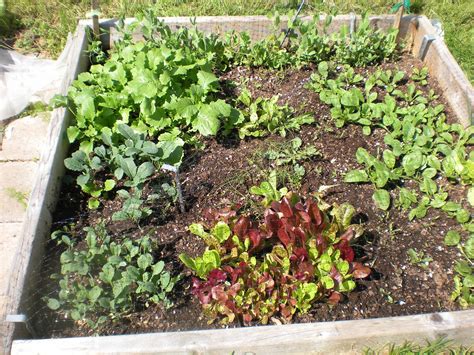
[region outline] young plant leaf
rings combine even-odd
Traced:
[[[384,189],[377,189],[372,196],[372,198],[375,203],[377,207],[383,210],[387,210],[390,206],[391,197],[388,191]]]

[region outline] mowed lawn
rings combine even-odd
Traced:
[[[28,52],[39,52],[44,56],[57,57],[64,46],[68,32],[74,31],[78,19],[85,18],[90,8],[91,0],[0,0],[0,45]],[[241,15],[268,15],[277,11],[284,13],[291,9],[296,9],[300,1],[291,0],[124,0],[100,0],[101,17],[133,16],[140,11],[152,7],[162,16]],[[411,11],[442,20],[445,33],[445,41],[453,54],[470,80],[474,83],[474,0],[414,0]],[[397,1],[381,0],[308,0],[304,9],[305,13],[348,13],[352,11],[358,13],[368,12],[372,14],[389,13],[391,6]]]

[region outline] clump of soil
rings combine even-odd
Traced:
[[[239,84],[244,79],[253,97],[280,95],[279,102],[293,107],[297,113],[313,113],[317,123],[302,127],[300,132],[291,132],[286,140],[299,136],[305,146],[314,145],[321,154],[304,163],[306,174],[296,191],[302,194],[316,191],[323,185],[334,185],[325,196],[327,203],[351,203],[357,210],[356,221],[364,224],[366,232],[356,245],[357,257],[372,268],[373,272],[368,279],[359,281],[357,288],[340,303],[332,307],[323,303],[315,305],[308,314],[295,317],[294,322],[307,322],[370,318],[455,310],[460,307],[450,300],[454,261],[456,257],[456,250],[444,246],[443,240],[446,233],[456,222],[436,210],[430,210],[426,218],[409,222],[406,212],[392,208],[389,213],[379,210],[372,202],[373,187],[369,184],[345,184],[342,177],[348,171],[359,167],[354,155],[358,147],[363,147],[373,154],[386,148],[383,140],[384,132],[376,129],[370,136],[363,135],[360,126],[335,127],[330,117],[329,107],[320,101],[317,93],[305,88],[315,67],[277,71],[239,67],[221,76],[222,83],[237,82],[237,87],[223,90],[226,95],[237,95],[240,89]],[[178,254],[183,253],[194,256],[202,252],[205,246],[201,239],[188,233],[187,228],[191,223],[201,221],[204,209],[223,207],[240,202],[250,208],[248,189],[262,181],[262,168],[271,168],[272,162],[261,158],[262,153],[271,145],[284,140],[280,137],[270,136],[262,139],[207,139],[205,150],[188,150],[181,175],[187,211],[181,214],[175,205],[168,209],[167,218],[152,216],[139,227],[132,223],[113,223],[110,216],[121,206],[115,201],[108,202],[101,211],[88,211],[85,202],[86,198],[71,185],[64,190],[55,218],[57,222],[71,217],[76,231],[105,218],[115,233],[131,235],[148,232],[158,243],[165,261],[175,267],[175,272],[184,272],[185,276],[173,294],[175,306],[167,310],[154,306],[130,315],[123,321],[111,324],[102,330],[102,334],[117,334],[217,328],[219,324],[209,324],[201,315],[201,307],[198,301],[190,295],[191,275],[178,261]],[[48,311],[37,321],[46,336],[79,336],[90,335],[89,331],[57,319],[51,320],[55,315]],[[404,55],[399,61],[380,65],[384,69],[401,69],[409,75],[414,67],[421,68],[421,62]],[[433,259],[426,269],[410,263],[406,252],[410,247]],[[433,89],[440,95],[436,82],[430,79],[429,86],[423,90]],[[455,117],[446,103],[447,119],[453,122]],[[445,182],[444,189],[451,194],[456,189]],[[372,67],[361,70],[365,76],[378,68]],[[56,247],[51,243],[48,253],[58,254]],[[445,103],[442,96],[437,103]]]

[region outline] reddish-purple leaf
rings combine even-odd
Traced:
[[[243,321],[245,325],[250,325],[250,324],[252,320],[252,316],[250,314],[246,313],[244,313],[242,319],[243,317]]]
[[[347,240],[343,239],[336,245],[335,246],[341,253],[341,258],[346,261],[351,262],[354,260],[355,255],[354,251]]]
[[[328,303],[332,305],[335,305],[340,302],[341,298],[341,294],[339,292],[335,291],[333,292],[332,292],[328,299]]]
[[[279,229],[277,235],[278,237],[285,247],[289,245],[291,241],[291,240],[288,234],[284,228],[285,227],[283,227]]]
[[[253,249],[257,248],[260,244],[262,237],[261,238],[261,233],[260,231],[256,229],[253,229],[248,232],[248,235],[252,243],[252,249]]]
[[[284,217],[289,218],[293,216],[293,210],[291,205],[289,201],[285,196],[281,201],[280,206],[280,212],[282,212]]]
[[[341,239],[349,241],[353,238],[354,234],[354,230],[353,232],[352,228],[349,228],[346,232],[341,235],[340,238]]]
[[[351,267],[352,265],[352,273],[354,278],[365,278],[370,275],[371,271],[372,270],[368,267],[358,262],[352,262]]]
[[[331,270],[329,276],[339,284],[342,283],[343,279],[343,277],[342,276],[334,265],[332,265]]]
[[[228,297],[226,293],[223,285],[219,285],[212,287],[211,292],[212,298],[220,303],[224,303],[227,301]]]
[[[281,203],[276,201],[273,201],[270,206],[270,208],[274,210],[276,212],[280,212],[280,207]]]
[[[321,212],[317,204],[310,199],[308,199],[306,203],[307,203],[307,210],[314,223],[318,226],[322,223],[323,219],[322,220]]]
[[[283,317],[287,320],[290,320],[292,317],[292,308],[288,306],[281,304],[280,305],[280,312]]]
[[[264,216],[265,220],[265,224],[266,230],[269,236],[273,236],[276,235],[282,223],[281,222],[278,216],[275,212],[268,208],[265,212]]]
[[[213,269],[208,275],[208,282],[219,283],[217,282],[222,282],[226,280],[227,276],[225,272],[219,269]]]
[[[243,240],[247,234],[249,226],[250,226],[250,219],[246,216],[241,216],[235,224],[233,228],[233,233],[237,235],[241,240]]]
[[[295,276],[297,279],[302,280],[309,280],[314,274],[314,268],[310,261],[305,261],[298,264],[298,271]]]

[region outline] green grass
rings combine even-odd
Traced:
[[[399,355],[420,355],[443,354],[469,355],[473,353],[474,351],[472,347],[459,346],[453,345],[453,341],[442,337],[432,341],[427,341],[422,345],[411,342],[406,342],[401,345],[388,344],[380,349],[367,348],[364,352],[365,355],[376,355],[380,354]]]
[[[73,32],[78,19],[86,17],[86,13],[90,10],[90,0],[0,0],[0,42],[6,46],[14,44],[14,48],[30,52],[38,52],[56,58],[63,48],[68,32]],[[259,15],[270,14],[277,10],[284,12],[289,9],[296,9],[300,0],[126,0],[100,0],[102,17],[134,16],[138,12],[152,6],[163,16],[239,15]],[[414,12],[426,14],[429,18],[438,18],[443,22],[446,43],[470,80],[474,83],[474,7],[471,0],[412,0]],[[339,13],[355,12],[360,13],[367,11],[374,14],[388,13],[395,0],[308,0],[305,12],[329,12],[335,10]],[[2,13],[2,2],[6,5]]]

